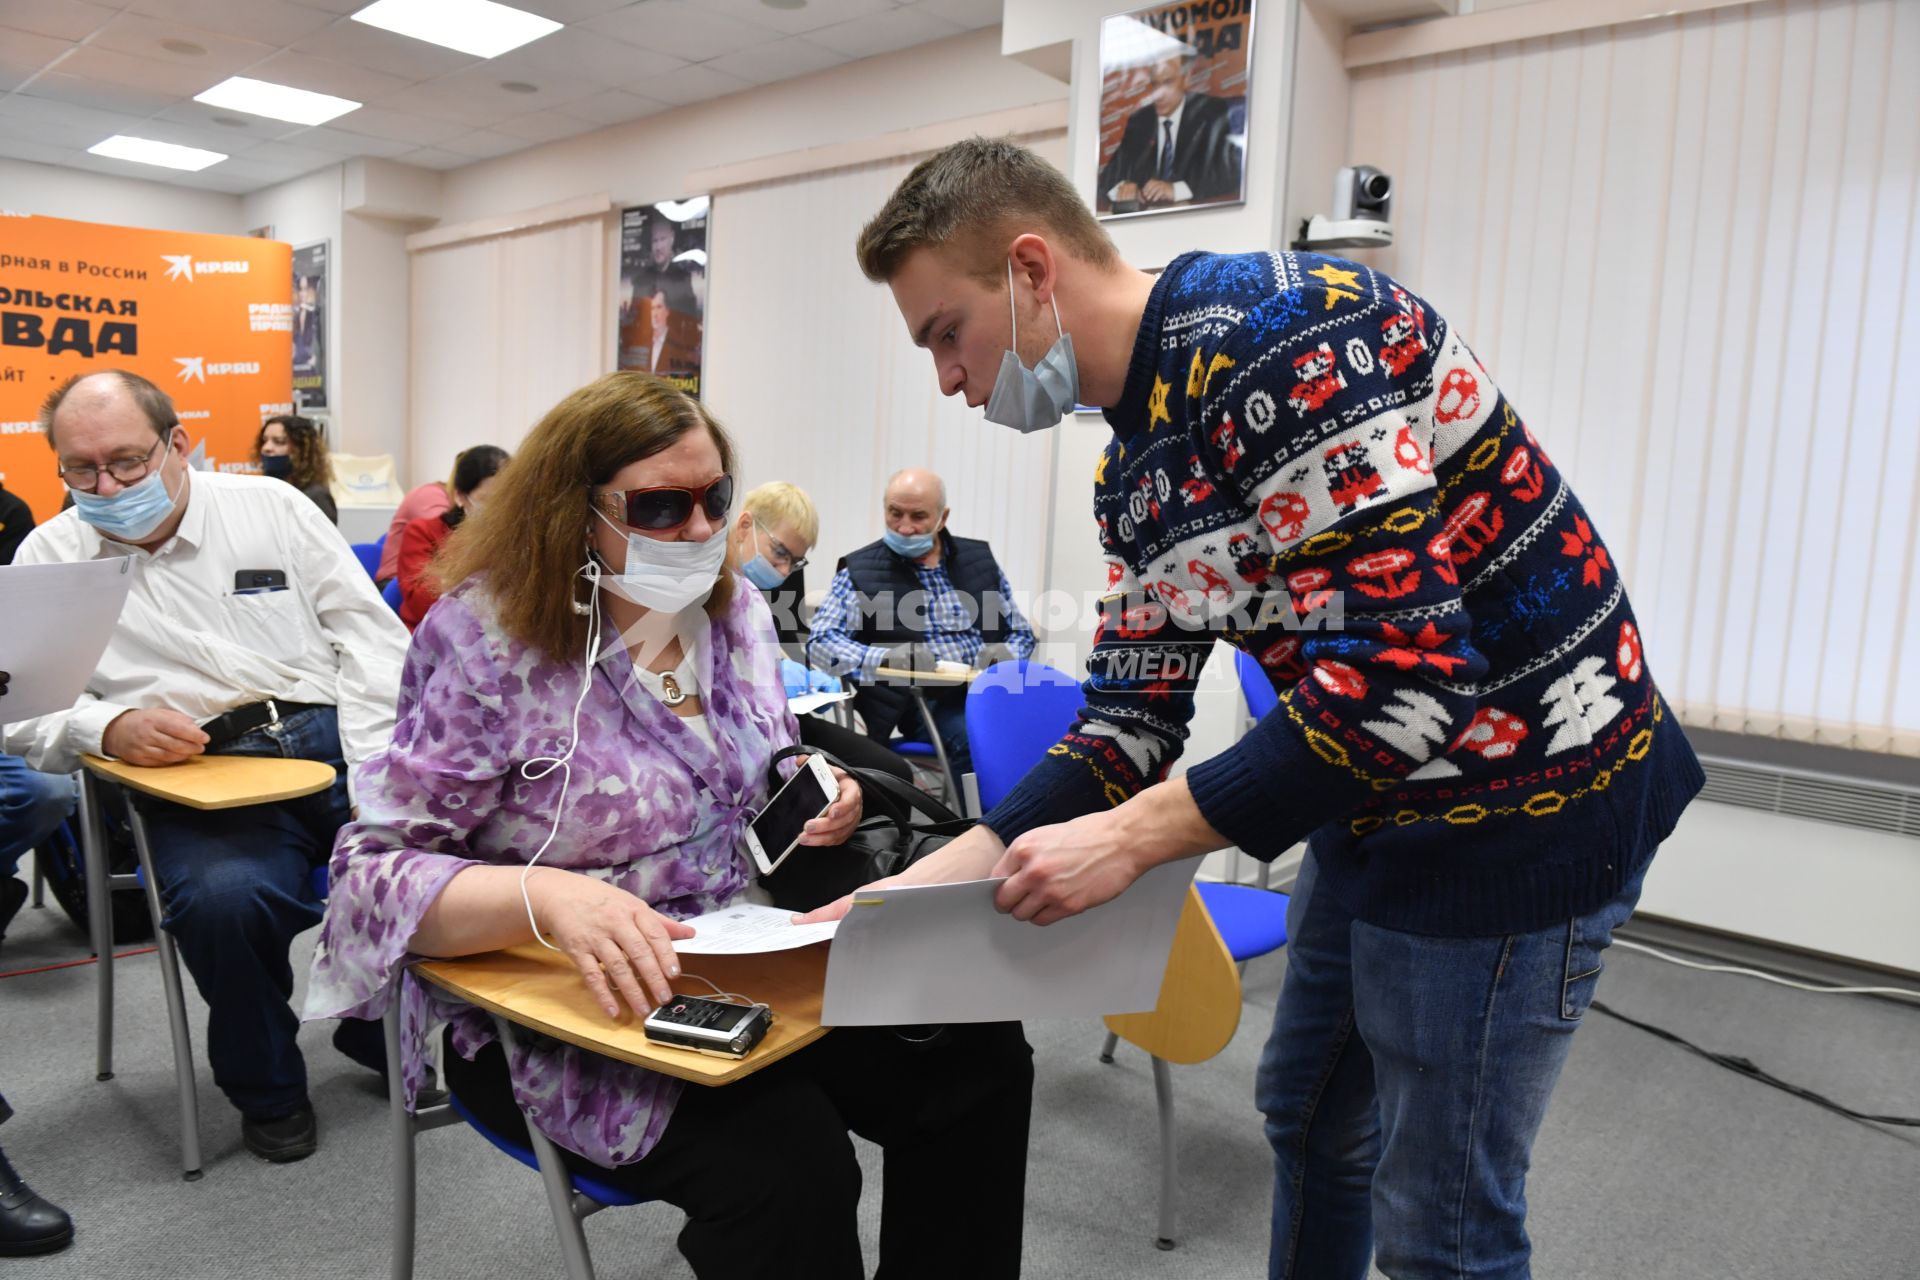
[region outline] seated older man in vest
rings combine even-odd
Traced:
[[[1013,603],[1011,588],[986,541],[954,536],[945,526],[949,515],[944,482],[929,470],[911,469],[898,472],[887,483],[884,505],[885,536],[841,559],[832,585],[813,618],[809,663],[860,684],[855,701],[871,736],[885,742],[897,727],[909,737],[925,731],[905,690],[875,681],[879,666],[928,670],[935,660],[959,661],[975,667],[1032,654],[1036,639]],[[964,716],[965,689],[957,687],[924,690],[935,725],[957,774],[971,771]]]

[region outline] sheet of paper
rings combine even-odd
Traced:
[[[0,566],[0,616],[9,619],[6,628],[0,628],[0,671],[7,672],[7,693],[0,696],[0,723],[11,723],[70,708],[77,701],[99,662],[123,607],[136,570],[130,556],[74,563]]]
[[[861,891],[836,935],[829,961],[822,1022],[839,1026],[971,1022],[1057,1017],[1090,1017],[1151,1010],[1155,1006],[1187,890],[1201,859],[1193,858],[1151,869],[1111,903],[1044,927],[1015,920],[992,906],[999,880]]]
[[[852,699],[855,695],[852,691],[820,692],[789,697],[789,709],[796,716],[809,714],[826,706]]]
[[[740,902],[685,921],[697,931],[693,938],[675,941],[674,946],[677,953],[730,955],[762,953],[802,947],[834,937],[840,922],[796,926],[790,923],[793,912],[748,902]]]

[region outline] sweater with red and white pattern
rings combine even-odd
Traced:
[[[1361,264],[1307,254],[1185,255],[1164,270],[1147,306],[1121,402],[1105,416],[1115,432],[1096,470],[1095,515],[1110,574],[1078,722],[985,821],[1002,839],[1118,803],[1165,776],[1184,745],[1199,671],[1216,636],[1255,656],[1276,688],[1280,704],[1230,750],[1190,768],[1187,782],[1206,821],[1252,855],[1269,858],[1311,835],[1321,884],[1362,921],[1444,937],[1529,931],[1598,907],[1638,876],[1704,780],[1691,748],[1655,686],[1623,586],[1605,545],[1568,484],[1453,328],[1421,299]]]

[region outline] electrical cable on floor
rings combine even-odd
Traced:
[[[1851,987],[1808,984],[1784,978],[1755,969],[1736,966],[1712,964],[1689,960],[1640,943],[1616,937],[1611,945],[1648,955],[1671,964],[1707,972],[1725,973],[1751,977],[1794,989],[1821,994],[1885,995],[1920,1000],[1920,991],[1895,987]]]
[[[1849,1118],[1871,1123],[1920,1128],[1920,1118],[1864,1113],[1845,1106],[1818,1093],[1775,1077],[1747,1058],[1707,1050],[1666,1029],[1624,1015],[1596,999],[1591,1005],[1591,1009],[1679,1046],[1716,1064],[1755,1081],[1777,1089]]]
[[[0,972],[0,979],[14,978],[44,973],[66,968],[97,964],[97,957],[89,956],[88,958],[5,972]],[[153,953],[157,950],[156,945],[114,954],[117,960]]]

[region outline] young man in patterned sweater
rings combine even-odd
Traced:
[[[1289,911],[1289,968],[1256,1089],[1276,1158],[1272,1275],[1364,1278],[1370,1253],[1391,1277],[1527,1275],[1524,1181],[1531,1145],[1614,929],[1631,913],[1647,863],[1703,780],[1692,750],[1655,687],[1614,562],[1571,489],[1459,335],[1424,301],[1366,266],[1306,254],[1183,255],[1156,278],[1127,266],[1062,175],[1011,142],[971,139],[920,164],[862,233],[858,255],[869,278],[889,284],[915,341],[932,351],[942,389],[1025,431],[1055,424],[1077,399],[1103,406],[1114,434],[1095,472],[1095,519],[1110,573],[1079,721],[981,827],[906,874],[913,881],[1008,876],[997,905],[1042,925],[1111,900],[1148,866],[1233,844],[1269,860],[1304,838],[1310,845]],[[1169,780],[1186,735],[1199,668],[1216,635],[1258,658],[1281,704],[1231,749]]]

